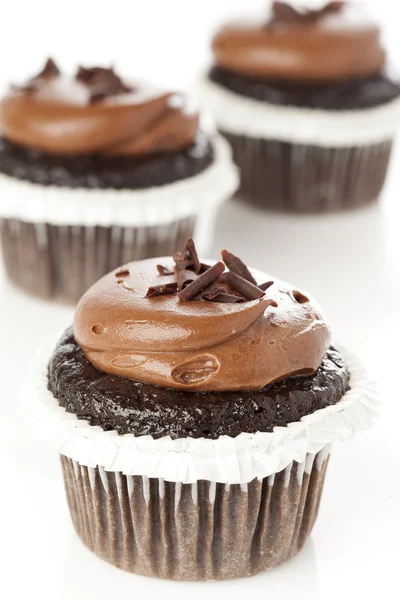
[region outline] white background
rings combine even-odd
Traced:
[[[77,539],[69,519],[57,456],[26,430],[17,415],[17,396],[30,356],[38,344],[71,322],[72,309],[31,299],[10,288],[0,273],[0,426],[0,597],[9,600],[28,598],[48,600],[100,600],[126,596],[159,594],[166,598],[190,597],[194,599],[225,594],[237,599],[246,593],[300,599],[361,599],[382,596],[386,585],[391,599],[396,597],[398,586],[400,523],[399,347],[400,317],[400,156],[397,151],[381,205],[357,213],[325,217],[288,217],[259,214],[232,202],[224,206],[219,217],[217,237],[209,254],[217,256],[219,248],[228,247],[251,265],[270,272],[311,292],[323,306],[337,338],[362,357],[374,378],[379,381],[384,403],[381,419],[373,430],[335,448],[329,470],[320,516],[311,539],[299,557],[272,572],[252,579],[222,583],[186,584],[155,581],[126,574],[96,559]],[[51,54],[68,68],[80,61],[90,65],[116,61],[124,73],[154,79],[168,86],[186,86],[195,79],[197,71],[208,62],[208,37],[218,23],[244,9],[262,11],[265,2],[258,0],[135,0],[50,2],[14,0],[2,3],[0,84],[19,80],[38,70],[44,57]],[[400,63],[400,47],[396,0],[371,4],[384,23],[395,63]]]

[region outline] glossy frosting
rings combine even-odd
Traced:
[[[97,98],[93,94],[93,88],[81,78],[64,75],[56,71],[48,74],[41,74],[28,81],[25,86],[11,89],[0,103],[0,130],[5,138],[15,143],[45,152],[66,155],[74,154],[99,153],[110,155],[138,156],[180,150],[189,146],[197,136],[199,120],[198,114],[187,112],[183,95],[173,93],[158,93],[146,88],[130,87],[125,83],[120,84],[123,92],[113,86],[109,86],[108,93]],[[103,73],[121,82],[112,70],[96,68],[85,70]]]
[[[345,2],[343,8],[335,12],[311,20],[275,21],[272,14],[269,23],[235,24],[225,26],[214,36],[213,47],[215,61],[218,66],[242,75],[262,79],[287,79],[302,82],[334,82],[351,78],[361,78],[370,76],[379,72],[385,64],[386,56],[381,44],[381,35],[379,27],[372,21],[361,4],[353,2]]]
[[[263,299],[235,304],[194,300],[183,302],[175,295],[146,298],[148,288],[176,281],[174,275],[159,276],[155,265],[161,264],[174,269],[172,258],[161,258],[131,263],[105,276],[85,294],[78,305],[74,322],[74,335],[90,362],[99,370],[159,386],[194,391],[257,390],[274,381],[296,374],[310,374],[317,370],[329,345],[330,331],[317,306],[301,293],[277,281],[268,289]],[[269,277],[253,272],[259,283]]]

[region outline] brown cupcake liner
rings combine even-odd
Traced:
[[[127,262],[171,254],[178,248],[182,247],[189,236],[193,235],[197,217],[193,216],[167,224],[138,228],[114,226],[69,226],[27,222],[16,219],[0,219],[0,231],[4,262],[9,279],[19,288],[26,292],[42,298],[76,303],[87,289],[101,277],[113,269]]]
[[[329,148],[253,138],[222,132],[232,146],[234,159],[241,172],[241,184],[237,194],[238,198],[259,208],[288,212],[309,213],[323,213],[363,207],[377,201],[384,185],[390,160],[393,142],[389,141],[363,147],[353,147]]]
[[[306,542],[317,517],[329,455],[329,447],[325,447],[318,455],[308,454],[303,463],[292,462],[285,470],[262,480],[255,479],[250,484],[232,485],[203,481],[192,484],[173,483],[159,479],[136,476],[126,476],[118,472],[107,472],[101,467],[89,468],[61,455],[62,465],[68,502],[74,527],[85,545],[99,557],[122,569],[137,574],[175,580],[219,580],[251,576],[271,568],[296,555]]]

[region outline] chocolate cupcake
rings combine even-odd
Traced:
[[[6,270],[11,281],[24,290],[44,298],[76,302],[97,279],[122,263],[173,252],[195,229],[205,240],[212,230],[215,208],[237,188],[237,177],[227,143],[221,137],[209,138],[200,129],[198,113],[190,109],[183,94],[160,92],[149,87],[124,81],[111,69],[80,67],[74,77],[63,75],[50,59],[41,73],[20,87],[12,87],[0,103],[0,229]]]
[[[330,343],[330,331],[317,305],[302,292],[275,279],[249,269],[234,255],[224,250],[221,261],[211,265],[200,260],[191,239],[183,250],[170,258],[129,263],[102,278],[80,299],[72,328],[67,330],[60,340],[37,354],[23,396],[23,410],[35,429],[60,452],[68,502],[74,527],[86,546],[106,561],[133,573],[176,580],[202,580],[247,577],[270,568],[292,557],[302,548],[316,520],[332,442],[348,438],[371,424],[376,412],[376,396],[357,360]]]
[[[215,36],[213,42],[214,64],[204,82],[203,95],[216,120],[219,129],[231,143],[235,160],[241,169],[242,180],[238,197],[260,208],[300,212],[325,212],[362,207],[378,199],[385,181],[394,138],[400,118],[400,86],[387,72],[385,51],[381,44],[381,33],[360,2],[331,2],[319,10],[298,10],[284,2],[274,2],[269,16],[264,22],[224,26]]]

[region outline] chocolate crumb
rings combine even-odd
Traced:
[[[122,269],[115,273],[116,277],[125,277],[129,276],[130,273],[128,269]]]

